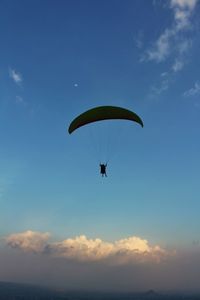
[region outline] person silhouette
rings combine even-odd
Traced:
[[[99,167],[100,165],[100,173],[102,176],[103,178],[103,176],[107,177],[106,171],[107,163],[106,164],[102,164],[100,163]]]

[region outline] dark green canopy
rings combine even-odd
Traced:
[[[98,121],[115,119],[128,120],[136,122],[142,126],[143,128],[143,123],[140,117],[132,111],[120,107],[110,106],[99,106],[101,107],[96,107],[89,110],[81,114],[72,121],[68,129],[69,134],[70,134],[78,128],[90,123]]]

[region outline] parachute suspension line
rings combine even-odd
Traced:
[[[92,156],[95,160],[96,163],[98,161],[100,164],[100,155],[101,149],[100,151],[100,146],[97,135],[94,130],[96,130],[92,127],[90,127],[89,129],[88,127],[89,141],[90,147],[92,154]]]
[[[96,162],[101,163],[106,163],[106,161],[110,160],[112,148],[111,141],[112,141],[111,132],[110,132],[108,124],[106,124],[106,122],[101,123],[99,121],[98,124],[94,125],[94,124],[91,126],[87,128],[88,133],[89,147],[92,153],[92,155]]]
[[[119,124],[115,122],[114,123],[110,125],[112,125],[112,131],[110,135],[109,136],[108,145],[107,156],[107,160],[108,162],[112,160],[118,156],[119,152],[120,145],[123,143],[123,139],[122,138],[124,131],[125,130],[123,126],[119,126]]]
[[[92,155],[96,162],[105,164],[106,160],[108,160],[108,146],[109,148],[108,142],[110,137],[109,136],[109,132],[105,125],[107,124],[104,121],[103,123],[99,122],[96,124],[91,124],[91,126],[88,126],[87,129],[89,137],[90,147],[90,148],[92,151]]]
[[[112,127],[111,121],[106,121],[105,128],[106,133],[105,148],[105,160],[107,165],[109,161],[110,161],[114,151],[115,151],[114,146],[115,148],[114,140],[113,129],[112,131],[113,127],[113,125]]]

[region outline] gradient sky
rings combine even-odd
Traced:
[[[191,263],[189,278],[194,284],[191,289],[198,288],[193,252],[198,256],[200,235],[199,200],[200,156],[200,61],[199,57],[200,41],[199,19],[200,9],[198,0],[177,0],[161,1],[136,0],[132,1],[112,0],[22,1],[0,0],[0,206],[1,262],[5,264],[6,272],[0,273],[0,280],[26,280],[28,275],[9,267],[9,261],[18,261],[16,251],[39,253],[39,263],[50,247],[71,265],[75,259],[74,275],[68,287],[103,288],[102,275],[93,284],[83,285],[83,276],[76,277],[79,261],[83,269],[83,261],[89,261],[88,279],[94,278],[95,267],[90,263],[97,258],[90,258],[99,246],[97,239],[101,239],[102,250],[97,259],[99,268],[103,256],[104,264],[100,273],[104,275],[106,260],[114,257],[114,266],[118,258],[118,253],[127,252],[124,258],[125,264],[118,273],[117,283],[130,274],[130,260],[139,263],[146,252],[154,256],[174,257],[174,251],[189,251],[187,258]],[[67,129],[73,118],[85,110],[98,105],[113,105],[126,107],[140,115],[144,123],[144,129],[128,122],[106,123],[80,129],[72,135],[67,134]],[[103,141],[109,146],[108,178],[101,178],[99,172],[99,146]],[[166,278],[156,288],[176,288],[175,284],[165,286]],[[30,282],[36,282],[37,272],[30,269]],[[142,270],[138,287],[151,288],[153,284],[142,285]],[[47,282],[40,277],[41,283],[59,284],[58,278]],[[57,245],[65,242],[66,251],[57,251]],[[69,254],[69,238],[77,251]],[[121,288],[131,290],[132,282],[128,281]],[[79,249],[80,244],[93,251],[86,252]],[[135,258],[135,248],[140,252],[140,259]],[[36,257],[28,257],[35,264]],[[162,278],[160,269],[156,277]],[[145,280],[147,284],[148,277],[146,272]],[[176,263],[180,264],[178,257]]]

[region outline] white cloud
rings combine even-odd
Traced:
[[[177,31],[178,31],[190,26],[189,18],[190,16],[190,11],[183,10],[179,9],[176,9],[174,15],[176,23],[176,27]]]
[[[171,0],[170,7],[174,10],[174,14],[175,26],[174,28],[177,33],[180,30],[184,30],[191,26],[191,23],[190,18],[196,5],[198,0]]]
[[[169,86],[169,82],[168,73],[165,74],[164,72],[165,75],[162,76],[162,74],[160,75],[164,78],[161,82],[159,86],[152,86],[151,89],[151,96],[158,95],[159,95],[163,92],[167,90],[168,90]]]
[[[192,10],[194,9],[196,5],[198,0],[171,0],[171,6],[174,7],[179,7],[179,8]]]
[[[198,0],[171,0],[170,7],[173,11],[174,17],[174,24],[171,25],[171,27],[165,29],[163,33],[159,37],[152,47],[145,52],[140,61],[154,61],[158,63],[164,61],[168,58],[170,54],[174,53],[176,55],[182,54],[188,50],[190,43],[191,45],[191,40],[188,40],[188,38],[184,38],[180,35],[191,27],[191,16]],[[177,52],[178,49],[178,54]]]
[[[172,69],[174,72],[178,72],[178,71],[182,70],[182,69],[184,66],[184,62],[182,60],[178,59],[176,59],[172,67]]]
[[[73,239],[67,239],[59,243],[56,243],[52,245],[51,246],[55,254],[68,258],[71,258],[83,261],[91,261],[100,260],[107,257],[113,253],[114,249],[114,247],[112,243],[108,243],[103,241],[100,239],[88,239],[85,235],[81,235],[81,236],[76,237]]]
[[[30,252],[47,254],[58,257],[62,257],[78,261],[87,262],[102,261],[116,265],[121,264],[134,263],[155,262],[159,262],[171,254],[166,250],[157,245],[152,247],[147,240],[134,236],[113,242],[107,242],[98,238],[94,239],[89,239],[84,235],[73,238],[69,238],[57,243],[48,243],[49,233],[44,233],[29,231],[26,232],[9,235],[6,239],[8,245],[13,248],[18,248],[26,252]]]
[[[153,60],[157,62],[160,62],[166,59],[166,58],[169,54],[170,50],[170,37],[172,36],[173,32],[167,29],[166,29],[164,33],[162,34],[161,35],[155,43],[155,44],[152,49],[148,50],[146,53],[146,60]]]
[[[153,61],[157,63],[168,61],[171,65],[167,72],[162,73],[160,78],[158,84],[151,87],[150,97],[153,97],[159,95],[164,91],[168,90],[170,83],[174,80],[171,78],[175,73],[180,72],[188,61],[188,57],[189,50],[192,45],[192,38],[191,36],[193,27],[192,24],[192,15],[197,4],[198,0],[170,0],[168,7],[173,12],[173,23],[163,30],[160,35],[150,48],[145,51],[141,57],[140,62],[149,61]]]
[[[186,91],[185,91],[183,95],[186,97],[194,96],[200,94],[200,84],[199,82],[195,82],[194,87],[193,87],[190,89]]]
[[[29,230],[29,231],[24,232],[22,233],[12,234],[6,238],[6,240],[7,244],[13,248],[17,248],[21,249],[26,252],[33,252],[37,253],[39,252],[43,252],[49,238],[49,233],[45,233],[35,232]]]
[[[9,68],[9,73],[10,79],[11,77],[13,81],[17,84],[19,84],[23,81],[22,76],[22,75],[13,69]]]
[[[184,39],[182,42],[181,40],[177,46],[177,49],[180,55],[183,55],[185,53],[191,48],[192,44],[192,40],[188,39]]]

